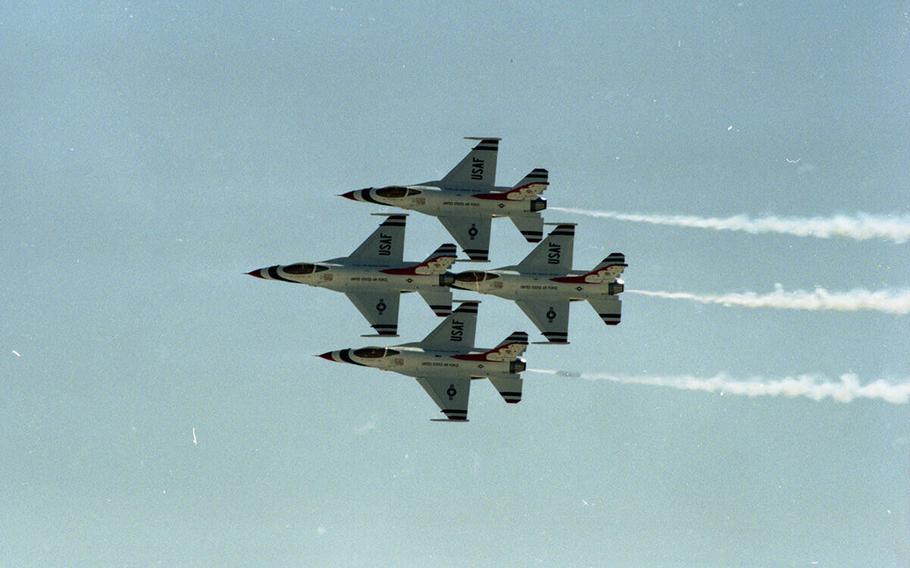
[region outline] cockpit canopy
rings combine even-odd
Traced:
[[[410,196],[419,195],[421,191],[401,186],[388,186],[373,190],[375,194],[380,197],[391,198],[400,198]]]
[[[489,280],[498,279],[499,275],[487,272],[479,271],[467,271],[456,275],[455,276],[455,281],[465,283],[474,283]]]
[[[297,263],[282,267],[283,271],[288,274],[300,275],[304,275],[328,270],[328,267],[318,265],[309,263]]]
[[[373,347],[366,347],[351,351],[353,355],[362,358],[373,359],[396,355],[401,352],[389,348]]]

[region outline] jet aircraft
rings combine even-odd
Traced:
[[[590,271],[572,271],[575,224],[558,224],[547,237],[519,264],[486,271],[467,271],[455,275],[453,287],[493,295],[512,300],[524,311],[550,343],[567,344],[570,301],[587,300],[607,325],[618,325],[621,318],[621,302],[619,295],[624,289],[624,282],[619,277],[627,266],[623,253],[611,253]]]
[[[472,380],[488,378],[507,403],[514,404],[521,400],[523,380],[520,375],[526,368],[526,361],[520,357],[529,343],[526,332],[513,332],[496,347],[489,349],[474,349],[478,301],[467,301],[462,304],[422,341],[386,347],[366,347],[358,349],[344,349],[326,352],[318,356],[330,361],[370,367],[414,377],[420,385],[438,406],[447,421],[467,421],[469,395]]]
[[[418,292],[438,317],[452,314],[452,293],[448,286],[455,278],[448,269],[456,259],[456,246],[450,243],[444,244],[422,262],[402,262],[406,224],[406,214],[391,214],[379,226],[351,255],[314,263],[298,263],[287,265],[276,265],[251,271],[249,275],[263,279],[305,284],[343,292],[364,316],[379,336],[397,337],[400,293]]]
[[[472,261],[487,262],[488,256],[492,217],[509,217],[529,243],[538,243],[543,237],[543,219],[540,213],[547,207],[546,199],[539,195],[548,187],[548,171],[537,167],[512,187],[495,185],[496,167],[499,138],[468,138],[480,142],[442,179],[404,186],[400,185],[354,190],[340,195],[349,199],[417,211],[438,218]]]

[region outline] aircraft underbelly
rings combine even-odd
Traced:
[[[495,294],[500,296],[515,299],[552,297],[564,299],[577,300],[586,299],[592,296],[602,295],[593,290],[588,285],[554,282],[548,278],[517,278],[510,282],[505,283],[501,292]]]

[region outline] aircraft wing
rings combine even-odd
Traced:
[[[472,261],[488,261],[489,246],[491,229],[491,216],[439,216],[438,218],[462,248]]]
[[[600,297],[593,297],[588,299],[589,302],[607,326],[608,325],[619,325],[621,318],[621,299],[616,295],[608,295]]]
[[[574,236],[575,225],[571,224],[559,224],[546,237],[517,267],[519,272],[531,274],[562,275],[572,272],[573,258]]]
[[[422,341],[414,345],[427,350],[434,350],[454,352],[466,352],[473,348],[475,339],[478,301],[465,301],[460,304],[458,308],[441,323]]]
[[[494,186],[495,182],[499,138],[468,138],[480,141],[441,181],[442,186],[480,191],[485,191]]]
[[[567,299],[535,299],[533,300],[516,300],[516,304],[523,310],[550,343],[568,344],[568,327],[570,303]]]
[[[428,378],[418,377],[417,381],[438,406],[449,421],[467,421],[468,405],[471,381],[469,377],[434,377]]]
[[[361,264],[390,265],[401,264],[403,259],[404,241],[406,225],[406,216],[401,214],[391,214],[379,226],[347,259]]]
[[[397,337],[397,330],[400,294],[398,291],[378,292],[357,291],[344,293],[364,316],[379,336]]]

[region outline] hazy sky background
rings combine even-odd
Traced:
[[[550,205],[664,214],[789,216],[910,213],[910,4],[756,3],[617,5],[470,2],[458,5],[314,3],[261,6],[166,2],[4,3],[0,10],[0,414],[0,564],[12,566],[757,566],[910,566],[910,406],[860,400],[848,404],[804,399],[740,397],[527,374],[522,404],[506,406],[488,382],[474,384],[468,425],[430,423],[438,409],[412,379],[311,357],[331,349],[369,344],[360,314],[338,293],[250,278],[242,273],[261,266],[347,255],[376,226],[375,208],[335,197],[351,188],[437,179],[471,148],[462,135],[502,136],[497,180],[510,185],[536,166],[550,169]],[[807,372],[904,382],[910,377],[909,316],[726,308],[626,294],[622,326],[607,329],[587,304],[572,307],[570,347],[532,345],[526,355],[531,367],[655,376],[686,374],[773,378]],[[611,250],[627,254],[627,288],[713,293],[797,289],[905,288],[910,285],[910,245],[713,232],[593,219],[548,212],[547,221],[578,221],[575,267],[592,267]],[[515,305],[487,296],[479,307],[478,344],[493,345],[513,330],[537,332]],[[434,218],[410,215],[405,259],[420,259],[450,237]],[[494,221],[490,267],[518,262],[531,250],[509,221]],[[401,341],[420,340],[438,321],[419,297],[402,298]]]

